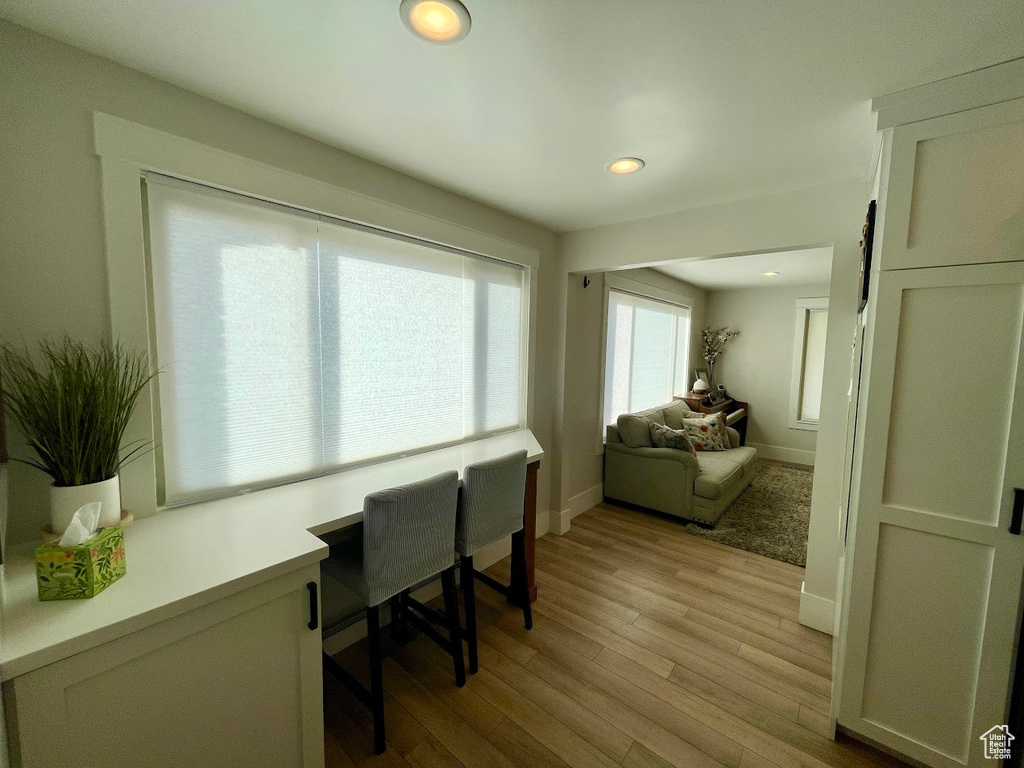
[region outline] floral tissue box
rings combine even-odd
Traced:
[[[62,547],[57,544],[40,546],[35,550],[38,596],[41,601],[91,598],[126,574],[124,535],[122,526],[114,526],[103,529],[90,539],[77,546]]]

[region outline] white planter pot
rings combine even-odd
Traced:
[[[115,476],[101,482],[84,485],[63,487],[51,486],[50,493],[50,515],[52,532],[59,534],[64,532],[78,509],[83,505],[93,502],[98,502],[102,504],[99,523],[101,527],[116,525],[121,519],[119,476]]]

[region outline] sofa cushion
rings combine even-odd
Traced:
[[[684,401],[678,401],[666,407],[662,411],[665,425],[673,429],[679,430],[683,429],[682,418],[692,418],[691,414],[694,413]]]
[[[652,423],[650,426],[651,438],[654,447],[677,449],[686,451],[695,456],[696,452],[686,435],[684,431],[674,429],[660,424]]]
[[[756,463],[756,457],[757,453],[756,449],[748,446],[732,448],[720,453],[716,453],[715,456],[734,463],[740,466],[745,478],[753,474]]]
[[[698,451],[723,451],[731,447],[726,429],[724,417],[720,414],[712,414],[701,418],[683,418],[683,427],[690,441]]]
[[[703,452],[698,454],[698,461],[701,471],[694,480],[694,493],[698,496],[708,499],[716,499],[729,493],[743,478],[743,471],[740,465],[724,458],[720,452],[713,453]]]
[[[659,410],[651,409],[633,414],[621,414],[617,420],[617,427],[621,440],[629,447],[635,448],[640,447],[653,447],[650,434],[650,427],[652,423],[664,425],[664,419]]]
[[[658,406],[636,412],[636,415],[645,417],[649,419],[654,423],[664,425],[665,423],[663,412],[663,406]]]

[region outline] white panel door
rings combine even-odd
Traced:
[[[931,766],[988,765],[979,735],[1005,721],[1024,568],[1024,537],[1009,532],[1016,488],[1024,488],[1024,382],[1021,363],[1021,333],[1024,322],[1024,263],[1015,263],[883,272],[879,282],[863,424],[862,463],[853,540],[842,694],[839,706],[839,723]]]
[[[176,768],[187,766],[218,768],[323,768],[321,631],[309,629],[310,596],[306,583],[319,580],[319,567],[311,566],[13,679],[17,732],[13,735],[15,764],[28,768]]]
[[[879,255],[883,270],[1024,260],[1024,98],[901,126],[894,128],[884,218],[885,243]]]

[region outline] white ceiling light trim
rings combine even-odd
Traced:
[[[471,17],[465,6],[458,0],[401,0],[400,13],[403,23],[410,32],[429,42],[437,44],[453,44],[462,40],[468,35],[471,27]]]
[[[634,157],[622,157],[614,160],[608,164],[607,169],[610,172],[617,175],[625,175],[637,172],[645,167],[645,163],[642,159]]]

